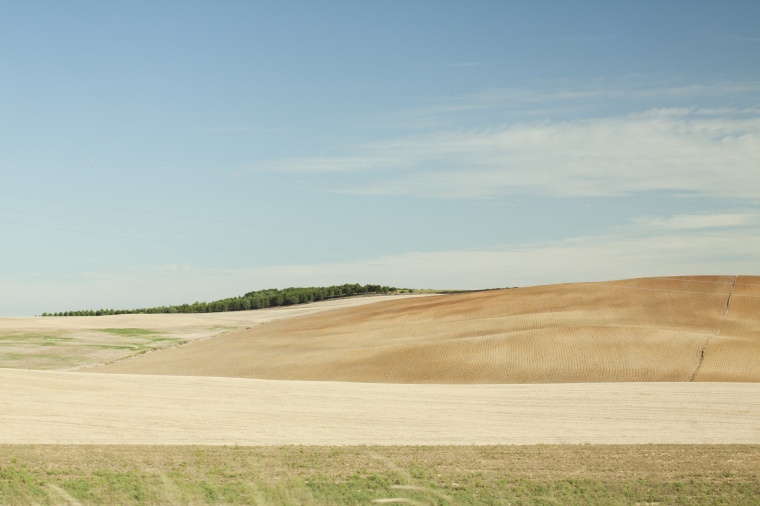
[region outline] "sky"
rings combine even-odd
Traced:
[[[395,1],[30,1],[0,4],[0,315],[17,316],[81,309],[146,307],[227,298],[258,289],[364,282],[410,288],[473,289],[606,280],[651,276],[760,274],[760,2],[750,1]]]

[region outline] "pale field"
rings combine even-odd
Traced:
[[[234,331],[253,327],[280,319],[311,315],[325,311],[358,306],[384,300],[395,300],[399,298],[416,297],[420,295],[389,295],[338,299],[303,305],[247,311],[193,314],[145,314],[79,317],[0,317],[0,367],[54,370],[73,370],[83,367],[105,363],[154,350],[169,347]]]
[[[279,445],[514,445],[549,444],[760,444],[760,313],[758,308],[760,277],[722,277],[648,279],[550,286],[395,300],[375,298],[334,301],[363,305],[322,311],[317,304],[277,311],[199,315],[135,315],[126,317],[42,318],[10,325],[15,319],[0,319],[5,335],[99,332],[106,328],[143,329],[193,342],[74,372],[0,368],[0,444]],[[139,337],[117,334],[106,337],[132,343]],[[66,346],[35,344],[39,350]]]
[[[760,383],[611,383],[495,385],[415,385],[261,380],[227,378],[127,375],[0,369],[0,383],[4,392],[0,399],[0,444],[239,445],[483,445],[676,443],[681,444],[760,444]]]
[[[266,379],[414,383],[533,383],[715,381],[760,382],[760,277],[703,276],[699,277],[635,279],[615,282],[556,285],[391,301],[273,322],[269,324],[91,369],[98,372],[236,377]]]

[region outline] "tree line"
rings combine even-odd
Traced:
[[[377,285],[344,284],[326,287],[294,287],[282,289],[268,289],[250,292],[238,297],[228,298],[210,302],[196,302],[189,304],[122,310],[106,309],[70,311],[51,313],[44,312],[41,316],[94,316],[130,314],[189,313],[205,313],[250,310],[293,305],[351,296],[377,294],[404,293],[413,293],[413,289],[400,289],[393,287]]]

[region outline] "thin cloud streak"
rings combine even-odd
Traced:
[[[561,122],[527,123],[476,131],[444,131],[364,145],[351,155],[273,161],[258,165],[258,169],[294,173],[346,173],[360,180],[324,187],[325,191],[375,195],[401,195],[429,198],[487,198],[520,193],[565,197],[592,196],[613,196],[652,191],[687,192],[704,196],[756,199],[760,192],[760,172],[756,169],[760,154],[760,116],[733,118],[701,113],[696,109],[671,108],[652,110],[628,115]]]
[[[530,113],[540,104],[539,110],[552,110],[575,106],[582,110],[587,109],[590,103],[633,102],[671,101],[675,99],[695,100],[707,97],[722,97],[760,92],[760,82],[751,80],[734,82],[730,81],[701,84],[683,84],[642,82],[642,78],[630,76],[620,80],[598,79],[580,83],[572,80],[534,81],[521,87],[495,88],[480,92],[452,97],[440,97],[430,100],[428,104],[401,112],[399,116],[410,120],[422,117],[445,117],[452,114],[494,110],[511,110]],[[550,104],[554,104],[554,108],[546,107]]]
[[[665,218],[659,217],[647,216],[637,217],[633,221],[636,225],[650,229],[671,230],[724,229],[729,228],[753,226],[760,223],[760,212],[748,213],[724,213],[702,214],[681,214]]]

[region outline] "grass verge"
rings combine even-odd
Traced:
[[[264,505],[297,504],[464,504],[520,505],[581,504],[760,504],[760,446],[649,445],[619,446],[580,445],[532,446],[415,447],[312,447],[308,446],[254,447],[0,445],[0,504],[259,504]]]

